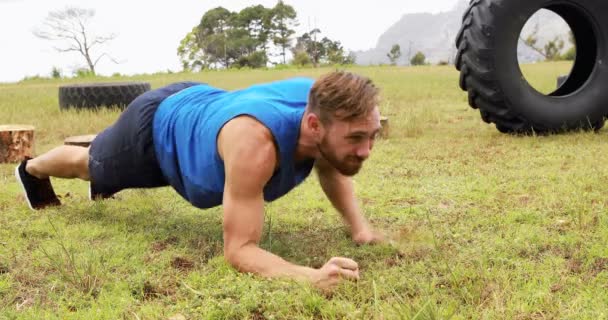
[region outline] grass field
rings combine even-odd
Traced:
[[[53,180],[54,185],[64,204],[61,208],[30,212],[13,177],[13,165],[0,165],[0,319],[437,319],[604,319],[608,317],[608,196],[608,167],[604,163],[608,145],[607,131],[538,137],[518,137],[500,134],[493,126],[482,122],[478,112],[468,107],[466,94],[458,89],[458,74],[452,67],[375,67],[350,69],[371,77],[382,89],[381,112],[390,118],[390,138],[378,142],[371,157],[355,180],[357,191],[367,217],[389,236],[389,244],[356,247],[313,176],[287,196],[267,205],[262,247],[296,263],[318,267],[333,255],[346,256],[360,262],[362,280],[343,284],[328,295],[303,284],[284,280],[268,280],[234,271],[222,257],[221,209],[196,210],[170,189],[131,190],[120,193],[117,199],[93,203],[87,200],[87,184],[81,181]],[[0,123],[36,125],[36,151],[37,155],[63,142],[64,137],[98,132],[117,119],[118,112],[59,112],[56,88],[66,82],[40,81],[0,85]],[[154,88],[179,80],[200,80],[228,89],[298,75],[317,76],[331,69],[270,71],[233,71],[141,76],[128,79],[149,81]],[[567,72],[568,64],[552,63],[525,66],[525,71],[540,90],[550,91],[558,74]]]

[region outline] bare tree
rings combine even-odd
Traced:
[[[96,36],[92,34],[89,28],[90,19],[94,17],[95,13],[94,9],[86,9],[74,7],[68,7],[62,10],[53,11],[48,14],[40,28],[36,29],[33,33],[36,37],[47,40],[63,42],[62,47],[53,47],[60,52],[78,52],[85,60],[90,71],[95,75],[95,67],[102,57],[107,57],[115,63],[120,63],[105,52],[94,58],[92,53],[92,49],[116,38],[115,34],[103,36]]]

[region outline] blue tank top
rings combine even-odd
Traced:
[[[294,157],[300,132],[300,126],[313,80],[306,78],[294,78],[286,80],[252,86],[242,90],[226,91],[206,85],[198,85],[185,89],[170,96],[161,103],[155,114],[153,124],[153,138],[156,154],[161,170],[171,186],[183,197],[198,208],[210,208],[221,204],[223,199],[225,176],[224,164],[217,151],[217,138],[221,128],[230,120],[241,115],[247,115],[255,118],[268,128],[274,137],[279,154],[279,165],[263,191],[265,201],[272,201],[284,195],[302,182],[311,172],[315,160],[295,164]]]

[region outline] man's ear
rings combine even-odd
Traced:
[[[306,123],[309,129],[316,135],[320,134],[321,129],[321,125],[319,117],[315,114],[311,112],[307,114],[306,119]]]

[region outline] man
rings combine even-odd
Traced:
[[[145,93],[133,101],[116,122],[97,136],[88,148],[73,146],[61,146],[33,159],[26,159],[16,169],[16,177],[23,187],[30,208],[39,209],[60,204],[51,186],[49,177],[78,178],[89,181],[90,199],[107,198],[125,188],[148,188],[170,185],[183,197],[199,209],[223,205],[224,255],[228,262],[240,271],[256,273],[268,277],[286,277],[308,281],[321,288],[331,288],[343,279],[359,279],[358,264],[349,258],[333,257],[320,270],[296,265],[258,247],[262,231],[264,201],[272,201],[282,196],[302,182],[315,166],[322,189],[349,226],[353,240],[361,244],[381,240],[381,236],[374,232],[362,214],[355,197],[351,176],[355,175],[369,155],[380,128],[378,105],[378,90],[369,79],[347,72],[333,72],[315,81],[305,78],[297,78],[256,85],[242,90],[226,91],[203,84],[189,82],[177,83]]]

